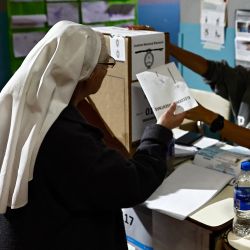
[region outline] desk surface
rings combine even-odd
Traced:
[[[234,216],[233,203],[233,187],[228,185],[217,195],[198,210],[188,217],[193,221],[202,224],[206,227],[213,230],[219,230],[227,225],[231,224],[231,222]]]
[[[244,250],[250,250],[250,236],[246,238],[242,238],[238,237],[230,231],[228,235],[228,241],[230,245],[237,249]]]
[[[228,185],[212,199],[192,214],[188,218],[188,219],[205,227],[211,230],[219,230],[230,224],[234,216],[233,205],[233,187]],[[174,129],[173,132],[176,139],[187,132],[180,129]],[[217,140],[212,141],[208,141],[213,145]],[[210,144],[205,145],[210,147]]]
[[[224,226],[230,226],[230,225],[234,216],[233,203],[233,186],[228,185],[212,199],[192,214],[187,218],[189,220],[195,223],[200,224],[205,227],[213,231],[219,230],[226,227]],[[176,139],[189,131],[184,131],[180,129],[174,129],[173,132]],[[210,143],[214,143],[219,140],[214,140],[216,141],[206,142],[206,146],[210,146],[209,142]]]

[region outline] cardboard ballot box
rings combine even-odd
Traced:
[[[147,31],[129,30],[125,28],[113,27],[95,27],[94,29],[104,34],[107,46],[110,51],[110,55],[116,59],[116,64],[114,68],[110,68],[99,91],[95,94],[90,96],[100,114],[111,131],[126,148],[130,154],[140,138],[145,126],[156,121],[153,116],[147,101],[143,96],[144,95],[136,78],[136,74],[163,64],[168,62],[168,54],[169,35],[164,33],[153,31]]]

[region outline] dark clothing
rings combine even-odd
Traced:
[[[68,106],[60,115],[48,132],[40,148],[35,165],[33,179],[29,184],[29,202],[25,207],[13,210],[9,209],[6,214],[0,216],[0,250],[20,249],[25,250],[117,250],[126,250],[127,246],[121,208],[130,207],[145,201],[163,181],[166,173],[166,150],[172,139],[172,132],[158,124],[146,128],[138,148],[132,159],[127,160],[114,150],[107,148],[102,140],[102,132],[88,123],[73,106]],[[12,239],[7,242],[7,234]],[[4,244],[10,245],[4,249]]]
[[[241,66],[238,66],[232,69],[225,61],[217,62],[209,61],[209,65],[207,73],[203,76],[208,80],[207,82],[216,93],[226,99],[230,101],[232,108],[233,114],[238,125],[245,127],[250,128],[250,70],[247,69]]]

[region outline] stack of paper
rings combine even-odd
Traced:
[[[239,175],[241,162],[250,158],[250,154],[244,154],[231,151],[223,149],[217,145],[213,145],[215,146],[208,147],[198,151],[194,159],[194,164],[198,165],[198,166],[207,168],[226,173],[233,176],[233,177],[237,177]]]
[[[197,166],[191,163],[183,163],[171,174],[166,178],[162,184],[149,198],[145,203],[148,208],[159,211],[177,219],[183,220],[192,213],[203,205],[213,197],[232,179],[231,175],[226,174],[216,171],[202,167]]]
[[[175,144],[175,157],[179,158],[177,157],[193,156],[194,156],[196,152],[197,153],[198,150],[197,147],[191,146],[186,146]]]

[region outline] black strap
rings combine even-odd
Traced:
[[[223,129],[224,125],[224,117],[218,114],[217,118],[215,118],[212,122],[210,126],[210,131],[215,133],[216,132],[217,132]]]

